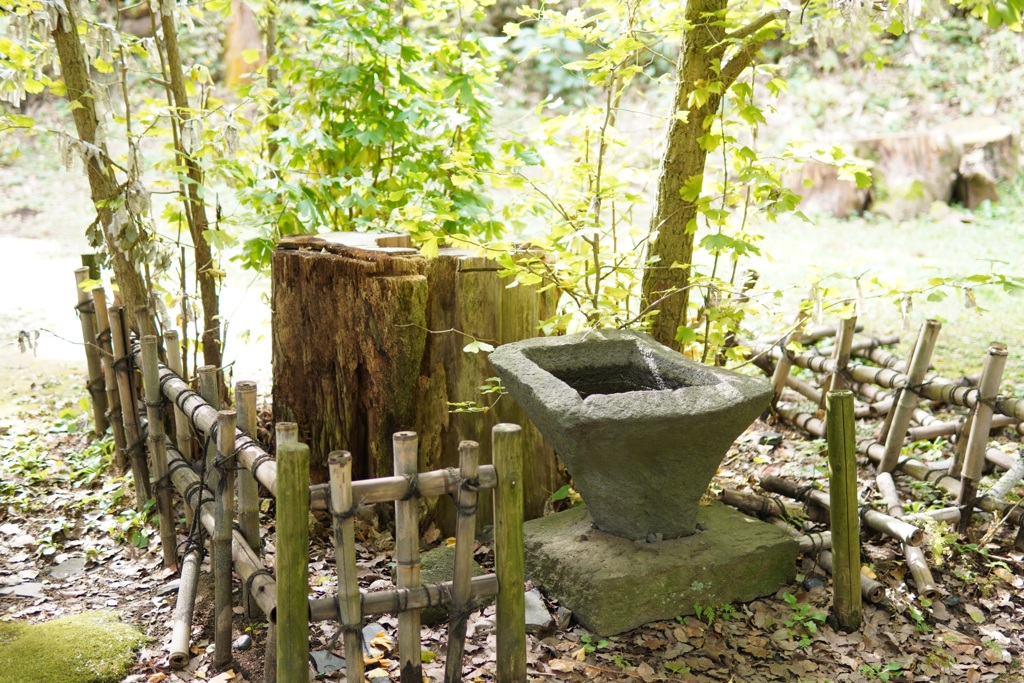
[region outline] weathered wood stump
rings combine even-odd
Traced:
[[[961,156],[961,148],[944,132],[887,135],[875,138],[859,140],[853,143],[854,153],[859,157],[872,161],[872,195],[871,210],[895,221],[906,220],[927,212],[935,201],[950,202]]]
[[[857,188],[855,181],[840,178],[836,166],[811,159],[796,173],[789,174],[785,180],[786,187],[803,197],[799,209],[807,215],[824,214],[844,218],[854,214],[860,214],[868,207],[870,200],[870,188]]]
[[[963,151],[959,164],[953,199],[972,210],[986,200],[994,202],[998,200],[997,183],[1015,178],[1018,171],[1019,142],[1014,129],[990,117],[971,117],[951,122],[941,127]]]
[[[537,335],[537,323],[553,313],[556,293],[527,286],[507,287],[496,263],[461,250],[443,249],[436,258],[423,258],[410,244],[407,236],[355,233],[283,238],[273,256],[273,401],[275,421],[298,422],[301,441],[311,446],[311,480],[319,483],[328,479],[328,453],[337,450],[351,451],[353,479],[392,475],[392,434],[409,429],[419,434],[419,471],[458,466],[459,443],[466,438],[480,443],[480,464],[491,463],[489,430],[500,421],[524,425],[526,517],[541,516],[546,499],[561,483],[554,454],[510,398],[479,391],[494,374],[484,354],[463,351],[475,339],[495,346]],[[454,507],[445,499],[434,514],[447,530],[454,527]],[[490,517],[490,497],[479,500],[482,521]],[[489,406],[487,410],[454,411],[453,404]]]

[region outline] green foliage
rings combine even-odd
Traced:
[[[609,641],[606,639],[599,639],[595,641],[590,635],[582,635],[579,642],[582,644],[582,648],[585,654],[590,654],[603,649],[609,645]]]
[[[716,622],[723,621],[729,621],[735,618],[737,614],[735,608],[732,604],[724,603],[720,605],[703,605],[698,603],[694,605],[695,616],[709,626],[714,626]]]
[[[487,190],[499,165],[522,165],[525,147],[511,143],[502,156],[490,127],[498,63],[492,52],[495,41],[476,33],[474,22],[483,18],[483,3],[454,1],[395,4],[380,0],[315,0],[305,5],[283,5],[279,21],[278,51],[268,68],[257,74],[247,94],[260,108],[252,131],[238,157],[221,164],[220,171],[234,184],[248,213],[243,220],[256,222],[256,234],[245,241],[244,260],[249,266],[266,267],[273,241],[281,235],[345,230],[406,232],[412,234],[427,254],[434,253],[444,238],[493,239],[503,227]],[[239,129],[250,123],[238,117]]]
[[[783,621],[784,625],[792,631],[797,638],[798,644],[802,647],[809,647],[814,637],[818,632],[819,625],[824,623],[826,619],[825,613],[817,610],[811,605],[807,603],[801,603],[792,593],[786,593],[782,596],[791,609],[791,615]]]
[[[890,661],[885,663],[863,664],[859,667],[860,673],[870,680],[877,680],[887,682],[893,678],[902,676],[905,672],[902,664],[898,661]]]

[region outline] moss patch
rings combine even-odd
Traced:
[[[114,612],[94,611],[33,625],[17,623],[0,623],[0,683],[24,683],[29,680],[38,683],[115,683],[127,674],[134,660],[134,652],[146,639],[135,627],[120,622]]]

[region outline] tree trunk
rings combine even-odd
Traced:
[[[400,430],[415,430],[419,437],[419,470],[458,466],[459,443],[466,438],[480,443],[480,464],[490,463],[491,426],[504,421],[520,423],[524,431],[526,510],[528,518],[539,517],[550,494],[560,485],[555,454],[508,396],[502,396],[490,410],[451,411],[449,404],[490,404],[498,395],[481,395],[480,388],[494,373],[484,353],[469,353],[462,350],[475,339],[493,345],[535,335],[538,322],[554,304],[551,292],[539,293],[532,286],[505,287],[495,262],[455,250],[443,250],[437,258],[425,259],[408,246],[408,237],[338,233],[284,238],[273,255],[273,393],[274,419],[298,422],[302,440],[312,446],[311,476],[314,481],[326,480],[326,458],[333,449],[352,452],[353,479],[390,476],[392,468],[391,435]],[[445,498],[423,520],[436,519],[444,529],[454,529],[454,509]],[[485,525],[490,514],[490,496],[480,496],[478,522]]]
[[[146,287],[142,277],[109,228],[113,219],[112,202],[121,192],[112,167],[97,155],[91,155],[85,160],[92,199],[97,211],[98,219],[121,296],[129,316],[133,316],[135,307],[145,305],[147,301]],[[77,19],[73,13],[73,6],[69,6],[66,15],[59,15],[52,36],[57,52],[68,101],[79,104],[72,111],[79,140],[100,148],[103,157],[107,157],[106,146],[101,140],[97,145],[96,134],[98,122],[83,46],[76,31]]]
[[[696,196],[682,196],[683,187],[702,184],[707,152],[699,143],[709,124],[706,120],[718,110],[721,94],[710,93],[702,106],[691,106],[690,101],[697,89],[718,80],[715,69],[718,61],[711,49],[721,42],[725,34],[716,15],[724,11],[727,0],[690,0],[686,7],[686,19],[692,26],[685,34],[674,104],[674,112],[689,112],[685,119],[672,118],[662,160],[655,203],[650,222],[650,233],[658,235],[649,244],[647,265],[642,282],[643,306],[657,312],[650,332],[658,342],[677,349],[676,332],[678,327],[685,324],[689,299],[690,267],[692,260],[697,213]]]
[[[203,181],[202,172],[198,165],[184,149],[180,123],[190,117],[188,99],[185,87],[173,9],[165,6],[166,0],[161,0],[161,22],[167,59],[167,66],[174,111],[178,121],[178,154],[186,169],[190,181],[185,189],[186,214],[194,249],[196,270],[203,312],[203,331],[202,336],[204,364],[221,369],[222,357],[219,324],[219,299],[217,278],[214,273],[214,263],[211,248],[204,234],[209,227],[203,195]],[[226,398],[226,387],[222,377],[220,381],[222,398]]]
[[[655,311],[651,332],[656,340],[672,348],[677,348],[676,335],[678,327],[686,324],[693,252],[699,197],[708,153],[700,141],[710,127],[724,95],[738,76],[750,65],[765,43],[777,36],[776,22],[783,21],[789,16],[788,10],[778,9],[761,14],[746,25],[730,32],[725,31],[727,0],[690,0],[686,6],[686,29],[678,69],[678,82],[674,103],[674,114],[686,112],[686,117],[671,119],[661,166],[656,197],[649,232],[654,238],[650,241],[642,285],[642,307],[648,311]]]

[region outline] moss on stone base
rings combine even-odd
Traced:
[[[0,622],[0,683],[114,683],[121,680],[128,672],[135,658],[134,653],[147,639],[135,627],[121,622],[113,612],[94,611],[32,625],[16,622]]]

